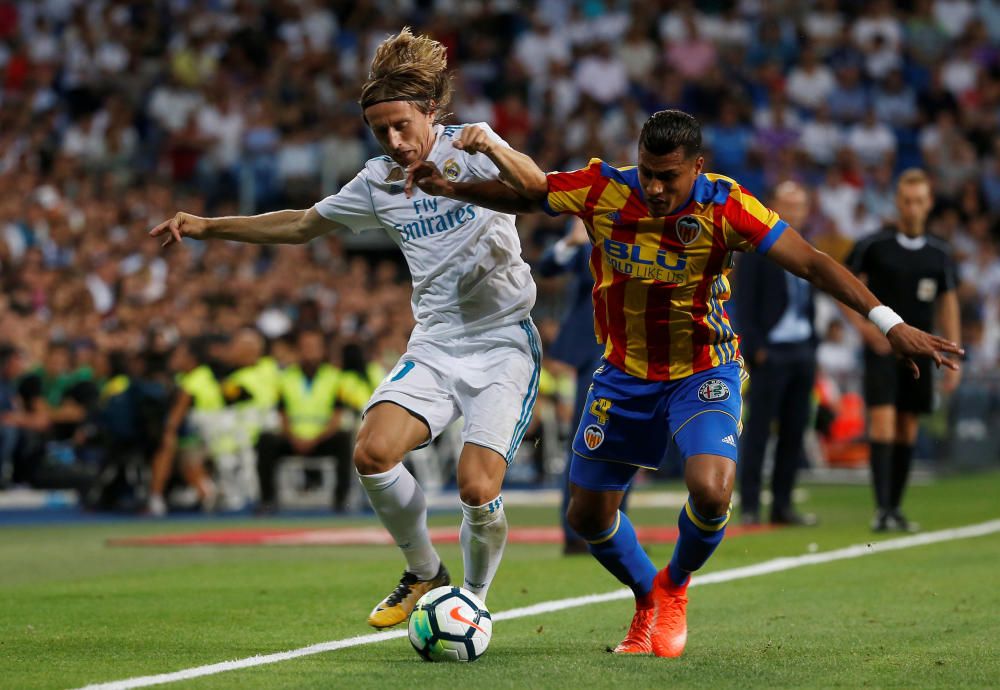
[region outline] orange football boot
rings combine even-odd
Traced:
[[[668,568],[664,568],[655,578],[651,593],[656,605],[656,614],[650,636],[652,651],[657,657],[678,657],[683,653],[687,638],[686,612],[687,600],[687,582],[682,586],[675,586],[669,576]]]
[[[654,622],[656,610],[650,594],[642,598],[647,601],[636,600],[636,610],[628,631],[623,641],[614,648],[613,653],[618,654],[652,654],[651,635],[651,630]]]

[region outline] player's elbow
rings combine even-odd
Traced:
[[[291,224],[290,230],[285,234],[286,239],[285,243],[292,244],[304,244],[310,241],[322,233],[321,229],[315,218],[312,218],[309,211],[302,211],[300,216],[295,220]]]
[[[506,199],[504,211],[518,213],[528,213],[540,210],[542,202],[548,194],[547,182],[544,174],[537,170],[537,174],[531,174],[511,180],[500,178],[510,189]]]
[[[313,239],[314,235],[310,233],[308,226],[303,221],[299,221],[293,225],[291,230],[286,236],[287,240],[286,241],[287,244],[304,244]]]
[[[528,180],[523,191],[524,196],[530,199],[535,205],[539,204],[544,200],[548,193],[548,187],[546,175],[538,169]]]

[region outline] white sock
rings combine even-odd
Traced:
[[[460,531],[460,540],[463,552],[464,578],[464,587],[472,592],[485,602],[489,587],[498,569],[506,542],[508,526],[503,506],[502,495],[481,506],[470,506],[462,503],[463,519]]]
[[[429,580],[437,574],[441,561],[430,540],[427,524],[426,500],[423,491],[403,464],[399,464],[387,472],[370,475],[358,475],[376,513],[403,553],[407,561],[407,570],[422,580]]]

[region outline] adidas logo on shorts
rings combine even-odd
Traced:
[[[736,442],[735,438],[732,434],[723,438],[722,441],[724,443],[736,447]]]

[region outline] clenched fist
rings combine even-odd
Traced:
[[[490,138],[483,129],[477,126],[467,126],[462,129],[459,139],[453,142],[454,147],[465,151],[471,154],[482,153],[489,154],[496,145],[496,142]]]

